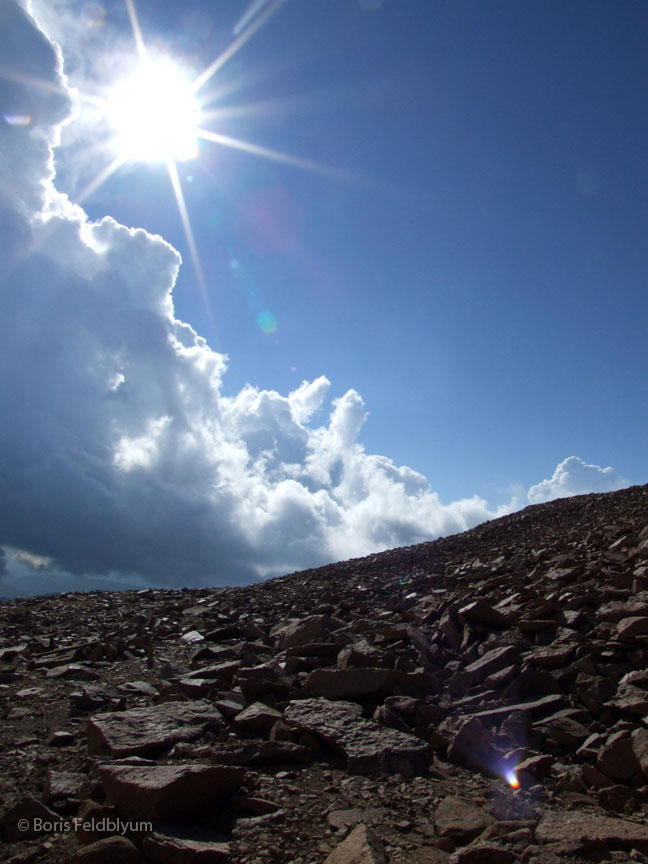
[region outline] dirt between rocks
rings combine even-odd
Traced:
[[[267,864],[370,864],[378,862],[425,864],[552,864],[556,862],[648,862],[648,486],[601,495],[578,496],[532,507],[452,537],[236,588],[73,593],[0,602],[0,860],[26,864],[125,862]]]

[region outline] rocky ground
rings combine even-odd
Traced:
[[[648,486],[602,495],[580,496],[533,507],[459,535],[240,588],[76,593],[0,603],[0,858],[13,862],[106,862],[354,864],[389,862],[485,864],[577,862],[648,862]]]

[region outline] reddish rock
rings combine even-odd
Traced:
[[[365,639],[360,640],[342,648],[337,656],[337,667],[342,670],[357,667],[371,667],[373,668],[387,666],[388,661],[381,651],[378,650]]]
[[[539,754],[528,757],[520,762],[515,769],[515,773],[519,780],[526,785],[531,785],[538,779],[542,779],[549,776],[555,760],[551,755],[545,754]]]
[[[318,641],[328,632],[330,625],[330,620],[328,616],[320,615],[316,615],[293,621],[286,625],[280,637],[279,643],[279,647],[285,649]]]
[[[512,851],[501,845],[493,843],[477,843],[459,851],[450,857],[448,864],[513,864],[519,860],[518,856]]]
[[[495,707],[475,712],[475,717],[486,722],[500,722],[516,711],[524,712],[537,722],[549,716],[564,707],[566,700],[562,694],[551,694],[544,697],[526,702],[522,702],[507,706],[499,704]]]
[[[623,642],[634,642],[636,636],[640,636],[648,634],[648,616],[634,616],[619,620],[617,627],[616,638]]]
[[[227,661],[219,663],[200,667],[184,676],[186,680],[199,679],[206,680],[219,681],[226,685],[230,685],[234,676],[241,667],[240,661]]]
[[[228,860],[230,856],[230,848],[228,843],[189,839],[157,833],[153,833],[144,838],[142,845],[147,860],[159,864],[219,864]]]
[[[292,683],[277,661],[270,662],[247,668],[240,668],[234,680],[234,686],[240,687],[247,702],[252,702],[266,696],[286,697],[292,691]]]
[[[337,830],[353,828],[359,824],[371,825],[381,823],[388,815],[389,811],[383,807],[372,807],[368,808],[355,808],[331,811],[327,816],[327,822],[333,829]]]
[[[239,728],[261,732],[269,732],[276,722],[282,719],[282,714],[274,709],[260,702],[254,702],[234,717],[234,722]]]
[[[477,717],[470,717],[462,722],[452,737],[447,756],[452,761],[467,761],[475,764],[483,768],[493,766],[497,759],[494,736],[482,723]]]
[[[535,835],[537,840],[542,843],[561,843],[571,845],[574,850],[593,848],[608,849],[636,849],[648,852],[648,826],[636,822],[577,811],[571,812],[546,812],[541,818],[536,828]]]
[[[503,669],[508,666],[517,658],[518,652],[515,646],[511,645],[500,647],[488,651],[466,667],[464,671],[460,673],[463,685],[468,688],[480,683],[489,676]]]
[[[344,841],[335,848],[326,858],[324,864],[387,864],[388,858],[382,843],[366,825],[361,824],[354,828]]]
[[[644,777],[648,778],[648,729],[640,728],[633,733],[632,742],[633,753],[639,765]]]
[[[8,808],[0,817],[0,823],[9,839],[14,841],[27,840],[43,835],[57,832],[56,826],[61,824],[62,820],[59,815],[31,796],[27,796]]]
[[[134,844],[126,838],[121,836],[113,836],[95,842],[75,852],[69,859],[69,864],[117,864],[144,864],[144,860]]]
[[[362,699],[392,692],[396,685],[407,685],[411,680],[406,673],[384,668],[348,668],[344,669],[317,669],[309,673],[304,683],[305,690],[311,694],[327,699]]]
[[[534,651],[532,656],[535,664],[540,668],[554,668],[566,665],[570,661],[576,646],[567,644],[554,647],[541,648]]]
[[[101,766],[100,775],[106,795],[120,811],[136,819],[197,819],[218,812],[219,808],[238,790],[244,781],[246,772],[242,767],[193,764],[189,765],[119,766]]]
[[[467,620],[472,624],[480,625],[492,629],[504,629],[509,626],[507,618],[488,604],[481,600],[476,600],[464,606],[458,610],[458,614]]]
[[[567,716],[553,718],[547,722],[546,727],[547,733],[550,739],[566,749],[575,750],[589,737],[590,733],[587,727],[573,719]]]
[[[466,843],[478,836],[495,821],[494,817],[465,798],[454,796],[448,796],[442,800],[435,810],[434,815],[434,820],[439,836],[447,837],[460,844]]]
[[[75,836],[80,843],[89,844],[114,835],[115,827],[120,819],[123,821],[123,817],[115,807],[87,799],[82,801],[74,827]],[[103,797],[103,788],[99,785],[98,793]]]
[[[596,766],[603,774],[620,783],[629,782],[633,776],[641,771],[641,766],[634,752],[632,739],[623,732],[619,732],[614,735],[601,747]]]
[[[66,799],[78,799],[80,788],[86,776],[79,772],[49,770],[47,776],[44,792],[45,801],[49,804]]]

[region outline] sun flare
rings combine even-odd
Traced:
[[[119,155],[125,160],[145,162],[194,159],[198,154],[198,144],[195,131],[200,119],[200,109],[195,99],[191,83],[177,66],[170,62],[148,60],[139,66],[134,73],[118,82],[114,87],[106,107],[106,113],[115,132]]]
[[[505,777],[511,789],[516,790],[520,788],[521,784],[514,770],[510,770],[506,772]]]

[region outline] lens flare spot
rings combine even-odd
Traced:
[[[3,115],[5,122],[12,126],[25,127],[30,125],[32,120],[31,115],[15,114],[11,114],[9,115]]]
[[[106,16],[106,10],[102,4],[93,0],[88,0],[82,7],[82,18],[89,28],[96,28],[100,27],[104,24]]]
[[[258,313],[256,318],[257,324],[261,331],[266,334],[275,333],[277,330],[277,320],[273,313],[268,310],[263,310]]]
[[[506,779],[511,789],[516,790],[520,788],[520,782],[516,775],[515,770],[508,770],[505,775],[505,779]]]

